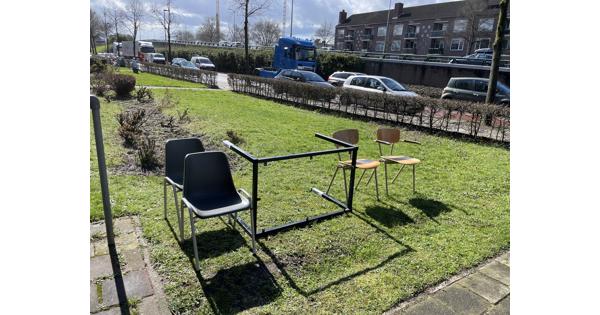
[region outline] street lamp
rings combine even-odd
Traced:
[[[290,37],[294,36],[293,35],[293,16],[294,4],[294,0],[292,0],[291,5],[291,14],[290,31]]]
[[[164,35],[164,39],[166,43],[167,41],[167,33],[166,18],[165,13],[169,10],[165,9],[163,11],[163,19]]]

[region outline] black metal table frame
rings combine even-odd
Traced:
[[[312,222],[332,217],[352,211],[352,206],[354,191],[354,185],[356,162],[358,150],[358,146],[353,145],[319,133],[315,133],[316,137],[333,143],[341,147],[335,149],[307,152],[278,156],[259,158],[256,157],[228,141],[222,141],[226,146],[233,151],[247,160],[252,163],[252,179],[251,214],[255,223],[255,231],[251,231],[251,227],[238,216],[236,216],[236,220],[248,235],[258,237],[276,233],[293,227],[306,225]],[[306,218],[302,220],[290,222],[277,226],[266,228],[262,228],[259,232],[257,219],[258,207],[258,183],[259,167],[262,163],[265,167],[268,163],[279,161],[295,159],[308,157],[311,158],[315,156],[334,154],[338,154],[342,152],[350,152],[351,156],[351,161],[349,185],[349,192],[345,203],[328,194],[313,187],[311,191],[343,209],[319,215]]]

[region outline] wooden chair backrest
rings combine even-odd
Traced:
[[[379,128],[377,131],[377,140],[385,141],[393,144],[394,143],[398,143],[400,140],[400,131],[399,129],[391,128]]]
[[[359,134],[357,129],[347,129],[343,130],[340,130],[333,133],[333,138],[346,142],[353,145],[358,143],[359,138]],[[337,144],[336,147],[340,147]]]

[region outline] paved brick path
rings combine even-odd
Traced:
[[[428,290],[424,293],[390,310],[385,314],[404,315],[432,315],[441,314],[445,315],[460,314],[509,314],[510,296],[510,280],[509,253],[507,252],[491,260],[480,266],[466,272],[445,282],[441,285]]]
[[[121,271],[127,297],[130,302],[134,302],[134,308],[141,314],[169,314],[165,298],[157,275],[150,266],[148,252],[141,236],[140,224],[137,217],[122,217],[114,220],[115,240],[121,267]],[[90,312],[99,315],[120,314],[119,302],[107,243],[104,222],[90,224]]]

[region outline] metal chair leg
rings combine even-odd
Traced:
[[[344,187],[345,191],[346,201],[348,201],[348,190],[346,176],[346,169],[344,168],[342,168],[343,172],[344,182]]]
[[[180,232],[180,239],[182,243],[184,238],[183,226],[184,222],[183,207],[183,201],[181,201],[181,206],[178,206],[177,193],[177,189],[174,185],[173,188],[173,192],[175,203],[176,210],[178,218],[178,224]]]
[[[364,169],[363,172],[359,178],[359,179],[356,185],[355,184],[355,189],[359,190],[358,189],[359,185],[362,179],[366,172],[366,169]],[[368,186],[368,183],[367,184]]]
[[[397,174],[392,181],[392,185],[393,184],[400,174],[405,166],[404,163],[401,168]]]
[[[167,219],[167,181],[165,178],[163,181],[163,191],[164,211],[164,218]]]
[[[368,186],[374,175],[374,172],[372,172],[371,175],[370,175],[366,185],[364,186]]]
[[[375,184],[377,200],[379,201],[381,199],[379,198],[378,183],[377,172],[377,168],[374,169],[375,180]]]
[[[385,183],[386,195],[389,195],[388,188],[388,179],[387,164],[384,159],[384,167],[385,179]]]
[[[180,219],[179,225],[180,231],[180,237],[182,244],[185,238],[184,223],[184,206],[183,199],[181,202],[178,210]]]
[[[416,166],[417,165],[413,164],[413,193],[416,193],[416,172],[415,170]]]
[[[331,187],[334,181],[336,176],[339,169],[339,167],[336,167],[334,174],[331,180],[327,190],[326,193],[328,194]]]
[[[195,270],[199,271],[199,257],[198,253],[196,235],[195,222],[194,215],[191,209],[188,208],[190,217],[191,228],[192,234],[192,239],[194,254],[195,258],[194,262],[194,266]]]

